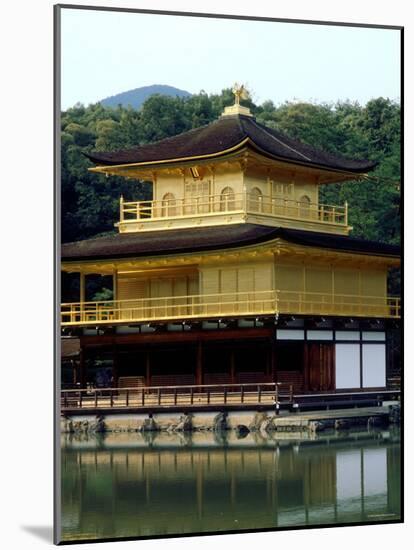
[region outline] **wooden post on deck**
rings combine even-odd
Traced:
[[[265,347],[267,354],[266,352],[265,362],[266,360],[265,369],[266,380],[269,381],[274,381],[271,377],[272,373],[272,342],[270,339],[269,345],[266,349]]]
[[[84,352],[81,348],[79,356],[79,376],[80,388],[84,389],[85,387],[86,389],[86,380],[85,363]]]
[[[118,353],[116,346],[114,346],[113,351],[113,368],[112,373],[113,381],[111,384],[112,387],[117,387],[118,385],[119,364],[119,360]]]
[[[235,382],[235,354],[234,349],[231,349],[230,356],[230,371],[231,383],[234,384]]]
[[[197,350],[196,371],[196,385],[202,385],[203,381],[203,354],[202,343],[200,340],[198,343]]]
[[[277,382],[277,362],[276,349],[276,345],[274,340],[272,340],[270,354],[271,354],[270,358],[271,362],[271,378],[272,382]]]
[[[310,367],[309,348],[309,344],[305,341],[304,345],[303,372],[303,377],[304,391],[309,391]]]
[[[146,353],[146,380],[145,382],[146,386],[150,386],[151,385],[151,381],[150,362],[150,353],[149,349]]]
[[[79,377],[78,368],[78,362],[74,360],[71,360],[72,372],[72,382],[74,386],[76,386],[76,382],[77,384]]]

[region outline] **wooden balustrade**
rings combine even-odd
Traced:
[[[225,316],[232,316],[290,314],[343,315],[365,317],[400,318],[400,299],[396,297],[349,295],[293,291],[267,290],[254,292],[239,292],[182,296],[170,296],[158,298],[88,302],[64,303],[61,307],[61,326],[81,325],[107,325],[134,322],[168,321],[197,319],[210,319]]]
[[[112,409],[164,407],[183,407],[192,406],[201,407],[207,405],[216,406],[222,404],[232,405],[276,404],[281,400],[286,401],[293,393],[293,386],[287,385],[281,393],[281,383],[267,383],[204,385],[129,387],[125,388],[94,388],[67,390],[61,390],[61,404],[62,410],[85,409]]]
[[[143,222],[173,218],[183,218],[197,216],[212,216],[228,212],[242,212],[267,216],[307,221],[312,221],[324,224],[332,224],[347,227],[348,223],[348,205],[341,206],[315,203],[309,203],[277,196],[259,196],[246,192],[241,193],[219,194],[161,200],[139,201],[125,201],[121,196],[120,205],[120,223],[125,223],[138,221]]]

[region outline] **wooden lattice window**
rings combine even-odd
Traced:
[[[210,207],[209,203],[210,185],[210,180],[194,180],[185,183],[185,214],[200,213],[204,213],[209,212]]]
[[[272,181],[272,192],[273,196],[278,197],[291,199],[293,198],[294,184],[292,183],[285,183]]]

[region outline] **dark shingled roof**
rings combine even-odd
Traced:
[[[333,249],[348,252],[362,253],[391,256],[400,256],[400,248],[397,246],[357,239],[350,237],[283,228],[277,228],[252,224],[236,224],[224,227],[215,227],[180,229],[171,229],[163,231],[152,231],[140,233],[114,234],[66,244],[62,245],[62,261],[92,260],[177,254],[181,253],[198,252],[240,247],[262,243],[278,238],[300,245]]]
[[[224,116],[208,125],[156,142],[128,149],[111,152],[100,152],[84,153],[90,160],[99,165],[112,165],[141,163],[182,159],[192,157],[215,155],[231,148],[235,148],[249,137],[251,147],[260,151],[266,155],[286,162],[303,164],[327,169],[357,173],[363,173],[373,169],[377,163],[365,160],[356,160],[348,159],[338,155],[318,150],[297,140],[292,139],[281,133],[259,123],[252,117],[240,115]]]

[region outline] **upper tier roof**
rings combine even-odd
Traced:
[[[277,131],[257,122],[253,117],[241,115],[227,115],[207,125],[157,142],[128,149],[109,152],[94,152],[85,154],[89,159],[98,165],[120,165],[171,162],[178,162],[195,158],[201,158],[218,157],[231,151],[235,152],[247,145],[266,156],[280,161],[331,170],[361,174],[373,169],[377,163],[366,160],[358,160],[348,159],[341,156],[316,149],[297,140],[292,139]]]
[[[398,246],[352,238],[347,236],[331,235],[307,231],[282,228],[277,228],[251,224],[235,224],[225,228],[219,227],[214,227],[182,229],[171,229],[167,231],[155,231],[143,233],[117,234],[108,235],[62,245],[61,253],[63,262],[90,260],[97,260],[136,257],[167,255],[228,249],[244,247],[268,242],[278,238],[291,243],[305,246],[329,249],[351,253],[368,254],[399,257],[401,251]]]

